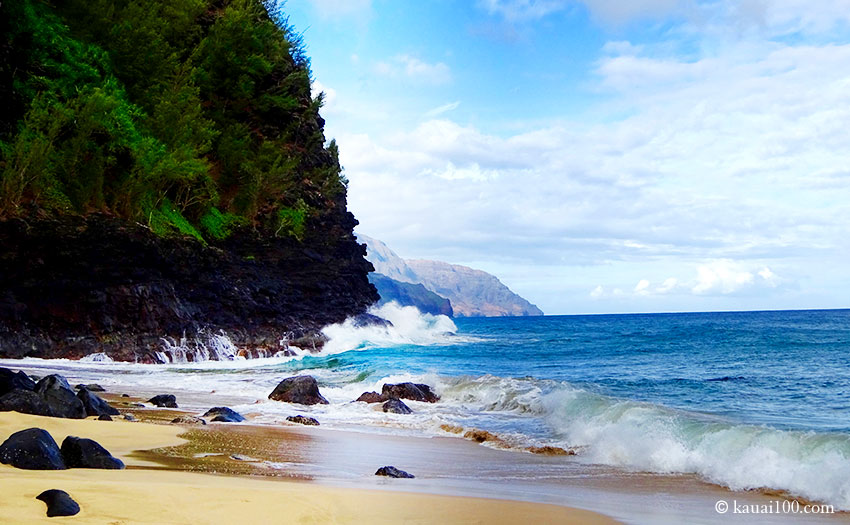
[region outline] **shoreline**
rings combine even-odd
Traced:
[[[63,471],[31,471],[0,465],[0,489],[5,496],[0,502],[0,513],[6,523],[31,523],[51,520],[44,515],[44,504],[35,499],[35,495],[49,488],[65,489],[80,505],[82,511],[72,519],[80,523],[180,523],[275,522],[285,515],[289,521],[356,523],[393,523],[413,521],[420,523],[514,523],[518,521],[602,524],[618,523],[611,518],[589,511],[564,506],[497,499],[439,495],[416,492],[402,480],[381,480],[399,485],[394,491],[328,486],[323,484],[250,476],[218,475],[157,468],[151,462],[140,457],[138,450],[186,445],[184,427],[138,422],[58,419],[7,412],[0,414],[0,433],[5,437],[15,431],[31,427],[45,428],[58,442],[71,433],[94,439],[127,464],[127,470],[74,469]]]
[[[122,412],[129,412],[187,434],[197,432],[207,437],[206,449],[192,452],[210,455],[195,459],[192,470],[256,480],[258,474],[273,478],[300,480],[331,488],[367,489],[393,493],[409,491],[421,494],[483,498],[586,509],[629,523],[706,523],[747,522],[746,516],[718,515],[713,506],[720,499],[758,505],[789,499],[780,494],[767,494],[757,491],[738,492],[703,481],[694,475],[667,475],[628,471],[611,467],[578,463],[565,456],[547,456],[486,446],[455,436],[436,437],[386,434],[366,425],[362,430],[304,426],[285,423],[275,425],[251,420],[251,412],[246,409],[247,423],[212,423],[204,427],[188,427],[167,424],[173,417],[184,414],[197,415],[207,408],[228,403],[215,392],[196,393],[187,405],[174,409],[127,406],[146,399],[152,391],[122,387],[120,375],[103,369],[101,376],[111,392],[100,394]],[[166,471],[170,460],[186,471],[186,459],[172,449],[192,443],[190,439],[164,449],[138,454],[136,458],[155,470]],[[766,523],[848,523],[850,518],[847,513],[813,516],[773,515]],[[417,475],[417,480],[387,480],[373,475],[377,467],[392,465]],[[255,442],[274,443],[274,450],[250,449]],[[228,460],[231,453],[260,461]],[[74,384],[78,379],[71,370],[61,370]],[[89,368],[84,381],[93,379]],[[255,463],[264,463],[261,473]],[[119,397],[127,392],[133,397]]]

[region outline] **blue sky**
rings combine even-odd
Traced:
[[[326,136],[337,139],[349,186],[349,207],[361,222],[359,232],[383,240],[402,257],[436,259],[485,269],[549,313],[584,313],[850,307],[850,131],[850,0],[469,0],[289,0],[285,6],[292,25],[303,33],[314,76],[314,90],[325,92]]]

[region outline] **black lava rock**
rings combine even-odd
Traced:
[[[380,468],[376,471],[375,475],[380,476],[385,476],[395,478],[415,478],[415,476],[397,468],[393,466],[385,466]]]
[[[60,375],[54,374],[42,378],[36,385],[35,391],[46,401],[53,411],[56,417],[76,419],[84,419],[86,416],[86,411],[82,402],[78,399],[65,378]]]
[[[386,412],[398,414],[409,414],[413,411],[405,404],[401,401],[397,399],[390,399],[382,405],[383,412]]]
[[[53,411],[46,401],[36,393],[30,390],[16,388],[8,392],[0,397],[0,412],[11,411],[15,411],[21,413],[34,415],[54,417],[55,415]]]
[[[0,396],[1,396],[15,389],[34,390],[36,385],[24,372],[20,371],[16,373],[6,368],[0,367]]]
[[[119,411],[110,405],[101,398],[92,392],[86,387],[81,387],[77,395],[78,399],[82,402],[88,416],[113,415],[119,415]]]
[[[58,445],[48,432],[38,428],[31,428],[14,433],[0,445],[0,463],[12,465],[17,468],[32,470],[63,470],[68,468]]]
[[[103,415],[98,416],[98,420],[103,421],[113,421],[112,417],[110,415],[106,414],[101,414]]]
[[[215,407],[210,409],[201,416],[204,417],[212,417],[212,422],[241,422],[246,420],[242,415],[227,407]]]
[[[176,396],[169,394],[162,394],[155,396],[146,402],[151,403],[158,407],[178,408],[176,401]]]
[[[372,403],[378,403],[386,400],[381,395],[376,392],[371,392],[365,392],[358,397],[355,401],[361,402]]]
[[[62,455],[68,468],[122,469],[124,468],[123,462],[119,459],[114,457],[103,447],[95,441],[90,439],[67,436],[63,442],[61,448]]]
[[[104,392],[106,391],[103,387],[98,384],[92,383],[94,384],[79,384],[74,387],[78,390],[85,388],[92,392]]]
[[[435,394],[434,394],[429,386],[425,384],[417,384],[406,382],[397,384],[385,384],[382,389],[382,397],[385,399],[405,399],[433,403],[441,399]]]
[[[288,421],[294,423],[311,426],[319,426],[319,422],[315,418],[309,417],[304,416],[299,414],[295,416],[290,416],[285,419]]]
[[[316,379],[311,376],[307,375],[287,378],[280,382],[274,390],[268,397],[273,400],[307,405],[320,404],[328,404],[328,401],[320,394]]]
[[[66,516],[72,516],[80,513],[80,507],[70,496],[67,492],[56,489],[51,489],[43,492],[35,498],[46,503],[47,507],[47,517]]]

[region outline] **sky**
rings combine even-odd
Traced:
[[[440,260],[486,270],[549,314],[833,308],[850,306],[850,0],[288,0],[285,10],[294,29],[302,33],[311,62],[314,92],[324,92],[325,137],[337,139],[348,187],[348,206],[360,222],[358,231],[383,241],[402,257]]]

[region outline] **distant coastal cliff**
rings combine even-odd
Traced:
[[[352,232],[357,222],[346,208],[346,186],[334,141],[326,142],[320,110],[323,98],[311,94],[310,66],[299,36],[287,26],[285,14],[263,1],[193,0],[120,2],[19,0],[0,4],[0,97],[4,104],[0,131],[0,357],[78,357],[102,352],[118,360],[159,361],[170,357],[163,341],[173,341],[173,354],[195,345],[203,348],[183,358],[207,357],[211,341],[223,330],[238,348],[220,348],[223,353],[271,354],[282,349],[279,341],[309,337],[300,343],[309,347],[321,326],[363,313],[379,297],[366,276],[372,269]]]
[[[438,261],[402,259],[381,241],[359,234],[358,239],[367,245],[367,258],[374,265],[376,273],[369,276],[377,286],[383,302],[396,301],[403,305],[417,306],[420,310],[435,314],[434,306],[441,299],[448,299],[453,315],[460,317],[535,316],[544,314],[539,308],[513,292],[496,277],[483,271]],[[430,295],[420,294],[412,295],[399,292],[404,286],[421,285]]]

